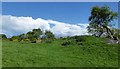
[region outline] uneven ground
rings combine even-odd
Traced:
[[[44,43],[46,42],[40,43],[27,43],[13,42],[5,40],[3,40],[2,46],[3,48],[2,53],[3,51],[2,58],[3,56],[2,64],[3,62],[3,67],[117,67],[118,65],[118,45],[111,45],[113,44],[107,45],[108,44],[104,43],[105,39],[101,38],[88,38],[88,39],[84,46],[72,45],[68,47],[62,46],[61,47],[61,43],[64,41],[61,39],[57,39],[51,43]]]

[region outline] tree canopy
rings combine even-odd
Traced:
[[[45,34],[48,39],[54,39],[55,37],[55,35],[50,31],[46,31]]]
[[[7,36],[4,34],[0,34],[0,38],[3,39],[7,39]]]
[[[96,6],[92,8],[91,12],[91,16],[89,18],[90,23],[88,27],[88,32],[92,34],[92,35],[99,36],[100,37],[103,33],[107,33],[107,34],[110,38],[114,38],[113,35],[114,34],[111,30],[111,26],[114,25],[110,23],[119,17],[118,16],[117,12],[113,12],[108,6],[104,6],[100,7]]]

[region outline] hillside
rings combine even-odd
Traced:
[[[118,45],[116,44],[106,44],[107,39],[105,38],[101,38],[93,37],[87,36],[89,37],[84,37],[85,39],[85,41],[81,41],[78,43],[75,42],[73,38],[66,39],[72,41],[72,44],[63,46],[61,44],[65,42],[66,40],[63,38],[59,39],[55,39],[55,40],[49,43],[50,42],[33,43],[19,42],[15,42],[11,41],[3,40],[2,44],[3,50],[3,57],[2,64],[3,62],[3,67],[117,67],[118,65]],[[83,38],[83,37],[84,36],[80,37]]]

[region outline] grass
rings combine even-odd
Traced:
[[[0,68],[2,68],[2,40],[0,38]]]
[[[84,44],[84,46],[79,46],[76,44],[69,46],[70,47],[61,46],[61,43],[65,40],[59,39],[54,40],[52,43],[44,43],[46,42],[38,43],[26,43],[14,42],[5,40],[4,39],[2,43],[3,55],[2,53],[3,58],[2,63],[3,63],[3,67],[118,67],[118,45],[109,45],[105,43],[106,39],[104,38],[87,37],[87,41]]]

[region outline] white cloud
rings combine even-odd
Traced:
[[[82,35],[88,35],[86,27],[89,25],[87,24],[77,24],[79,25],[65,23],[57,21],[51,20],[47,20],[40,18],[34,19],[31,17],[19,17],[8,15],[3,15],[2,18],[2,32],[0,32],[0,33],[4,33],[9,37],[11,36],[20,34],[25,33],[35,28],[39,28],[43,30],[41,31],[49,30],[53,32],[56,36],[56,37],[67,36]]]

